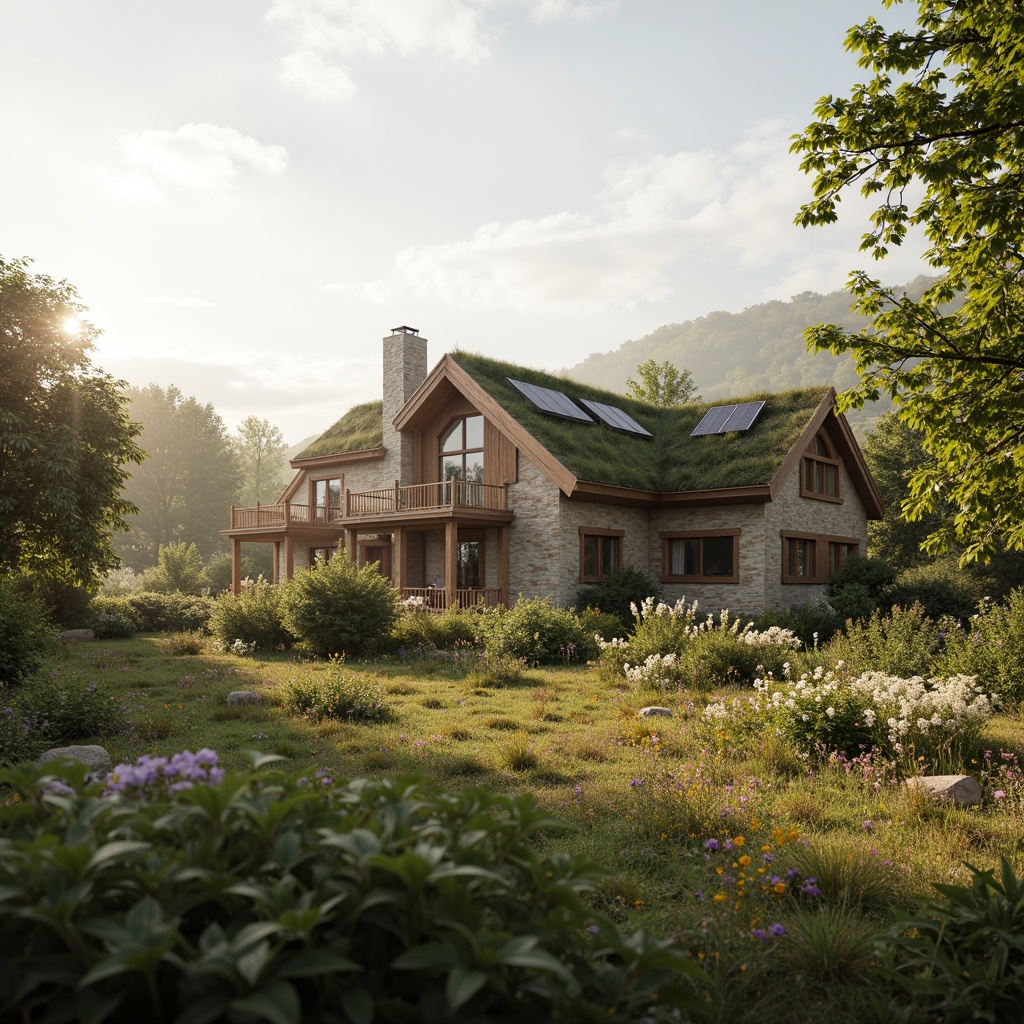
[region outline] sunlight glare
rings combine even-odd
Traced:
[[[79,317],[74,315],[63,318],[62,329],[64,333],[70,336],[77,336],[80,332],[82,327],[82,323]]]

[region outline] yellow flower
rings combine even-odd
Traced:
[[[733,842],[736,847],[741,847],[745,844],[745,840],[744,836],[741,835],[734,837]]]
[[[637,899],[633,902],[636,908],[642,908],[645,904],[645,900],[641,899]]]
[[[713,898],[713,902],[719,903],[725,901],[726,897],[724,893],[717,893]]]
[[[748,855],[744,855],[739,858],[739,864],[744,868],[750,865],[751,861],[751,857]]]
[[[774,885],[773,889],[776,894],[781,895],[785,893],[786,889],[786,884],[780,881]]]

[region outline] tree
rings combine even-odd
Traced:
[[[241,422],[232,441],[241,464],[242,484],[239,499],[239,504],[246,505],[275,501],[282,489],[283,456],[287,448],[281,430],[267,420],[250,415]]]
[[[688,369],[679,370],[666,360],[659,364],[652,357],[637,367],[639,381],[627,377],[627,394],[637,400],[663,407],[671,407],[691,401],[700,401],[700,395],[696,394],[697,388]]]
[[[194,543],[205,560],[221,545],[219,530],[227,525],[230,506],[238,491],[239,469],[222,420],[210,404],[202,405],[193,397],[186,398],[177,387],[170,386],[165,390],[154,384],[142,389],[129,389],[132,414],[142,425],[141,443],[150,456],[128,481],[123,495],[140,509],[131,519],[133,534],[117,545],[124,561],[137,571],[156,564],[159,547],[177,542]]]
[[[205,571],[202,558],[195,544],[177,543],[161,545],[158,551],[158,564],[144,573],[142,580],[143,590],[159,593],[177,593],[198,596],[211,586]]]
[[[833,223],[842,194],[856,188],[876,205],[860,247],[880,260],[914,230],[927,240],[926,259],[940,275],[916,301],[863,272],[854,272],[849,285],[857,310],[873,318],[873,326],[855,334],[825,323],[806,333],[811,349],[852,354],[861,381],[840,399],[843,408],[858,407],[886,392],[896,401],[902,422],[920,432],[927,459],[912,475],[904,512],[910,520],[923,520],[946,505],[953,514],[928,533],[927,548],[933,552],[960,545],[963,561],[988,558],[1002,546],[1024,549],[1024,204],[1021,191],[1024,171],[1024,10],[1016,0],[918,0],[917,28],[887,32],[874,18],[850,30],[845,45],[873,75],[846,97],[825,96],[817,103],[814,121],[793,141],[804,171],[814,176],[813,198],[796,216],[802,226]]]
[[[139,430],[129,417],[122,383],[92,367],[89,354],[100,331],[81,317],[86,311],[70,283],[29,273],[29,259],[0,259],[0,568],[71,586],[90,587],[119,562],[110,541],[113,531],[127,529],[125,517],[135,509],[122,493],[129,463],[140,463],[145,455],[134,442]]]

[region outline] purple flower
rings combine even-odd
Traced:
[[[584,792],[581,785],[574,786],[572,791],[575,796],[580,796]]]
[[[872,820],[869,819],[862,822],[862,829],[867,832],[872,832],[874,827]]]
[[[587,927],[587,931],[592,935],[598,935],[600,932],[600,928],[596,924],[592,924]]]
[[[763,928],[753,928],[749,934],[753,938],[761,942],[766,941],[768,934]]]
[[[644,785],[644,778],[632,778],[629,784],[631,788],[636,788],[640,787]]]
[[[773,923],[768,930],[770,935],[777,937],[785,936],[785,929],[783,925],[779,923]]]
[[[1000,800],[1005,798],[1006,794],[1003,790],[996,790],[994,794],[993,794],[995,799]]]
[[[717,839],[712,838],[707,840],[704,844],[704,848],[709,851],[714,852],[718,850],[719,846]]]

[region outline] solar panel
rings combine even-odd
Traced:
[[[534,404],[537,409],[547,414],[581,422],[592,423],[593,419],[568,398],[564,393],[513,379],[506,379]]]
[[[647,437],[654,436],[620,408],[602,403],[581,398],[577,400],[600,420],[613,429],[626,433]]]
[[[691,437],[704,436],[746,430],[752,426],[765,404],[763,400],[758,402],[745,403],[710,408],[692,433]]]

